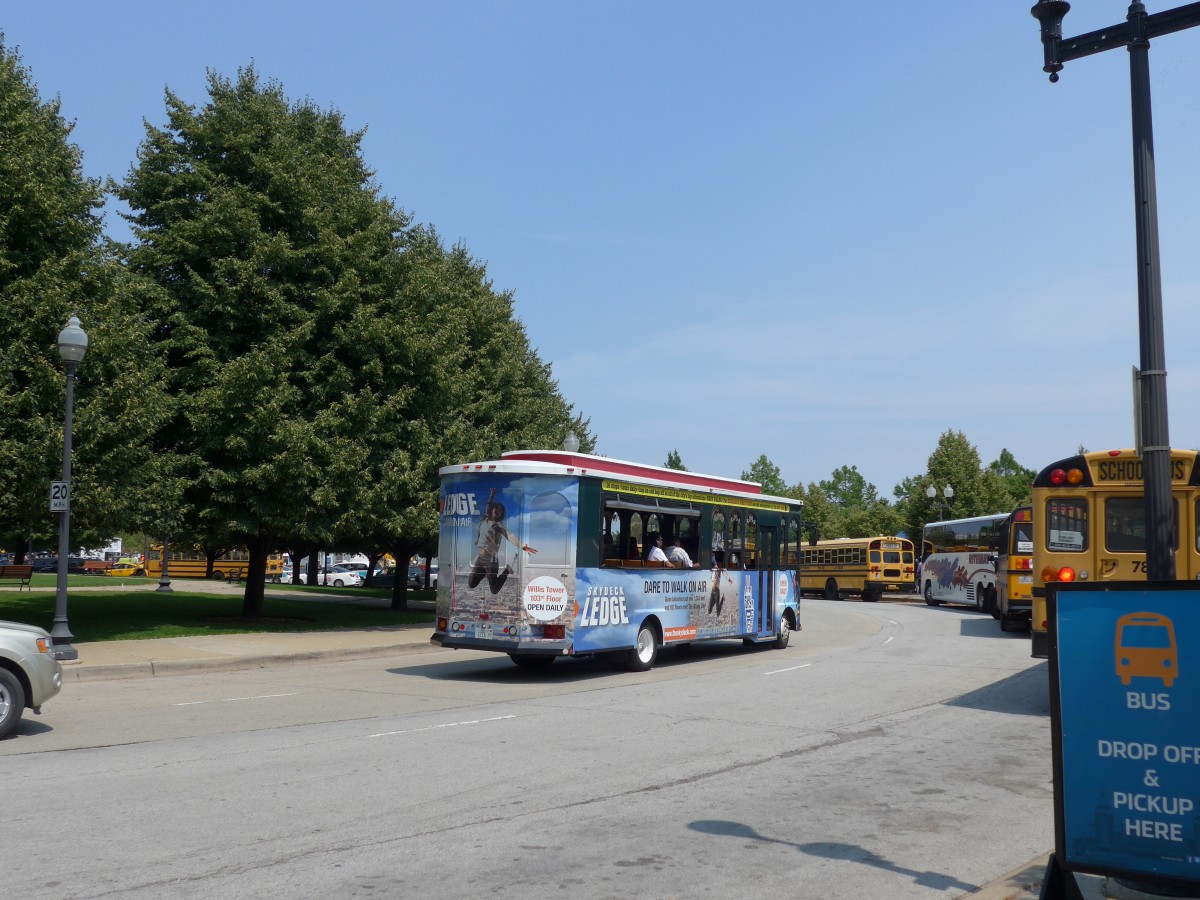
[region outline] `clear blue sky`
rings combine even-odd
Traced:
[[[922,473],[942,431],[962,430],[988,463],[1006,447],[1033,470],[1075,451],[1132,445],[1131,367],[1139,363],[1128,55],[1120,49],[1068,64],[1057,86],[1047,82],[1031,1],[978,3],[602,2],[587,5],[549,0],[407,2],[219,0],[198,4],[10,0],[0,10],[0,28],[31,70],[43,98],[59,96],[90,176],[126,177],[148,122],[164,124],[164,87],[200,105],[208,67],[230,77],[249,62],[291,96],[342,110],[350,128],[366,127],[365,155],[384,194],[486,263],[496,289],[513,291],[517,313],[567,398],[591,420],[603,455],[660,465],[673,448],[691,470],[737,476],[764,452],[791,483],[818,481],[851,463],[886,497],[903,477]],[[1158,39],[1151,50],[1171,439],[1175,446],[1200,448],[1200,302],[1200,28]],[[1065,22],[1065,35],[1079,34],[1124,20],[1128,3],[1078,0]],[[109,233],[126,238],[124,223],[110,210]],[[1150,1],[1150,13],[1179,5]]]

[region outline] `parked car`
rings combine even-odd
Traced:
[[[40,715],[41,705],[61,691],[62,681],[61,665],[55,660],[50,634],[40,627],[4,621],[0,621],[0,739],[8,737],[16,727],[26,707]]]
[[[420,589],[424,587],[424,573],[422,569],[419,565],[409,565],[407,575],[407,582],[409,587]]]
[[[317,584],[338,587],[351,586],[357,587],[362,585],[362,578],[354,572],[339,566],[332,566],[319,569],[318,573]],[[299,578],[301,583],[307,583],[307,570],[301,570]]]
[[[112,577],[126,577],[141,576],[145,575],[145,570],[141,564],[133,561],[125,560],[121,560],[114,563],[106,570],[102,574]]]

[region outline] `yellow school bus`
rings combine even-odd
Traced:
[[[999,547],[996,564],[996,600],[991,612],[1000,621],[1001,630],[1006,631],[1013,625],[1021,626],[1030,619],[1032,606],[1033,572],[1032,558],[1033,550],[1033,519],[1031,507],[1020,507],[1012,512],[1001,526]]]
[[[800,590],[820,593],[827,599],[834,600],[848,594],[859,594],[864,601],[878,601],[882,595],[911,589],[915,579],[914,547],[909,539],[892,536],[826,539],[801,549]]]
[[[1046,585],[1057,582],[1096,582],[1142,580],[1146,578],[1146,535],[1142,460],[1130,449],[1084,453],[1055,462],[1043,469],[1033,483],[1034,550],[1033,555],[1032,657],[1046,658],[1048,651]],[[1197,466],[1197,451],[1172,449],[1170,465],[1174,520],[1176,579],[1195,580],[1200,572],[1200,470]]]
[[[248,550],[238,549],[228,551],[218,556],[213,562],[210,574],[207,556],[203,551],[195,548],[178,550],[170,548],[168,552],[168,578],[209,578],[226,581],[246,578],[250,563]],[[162,547],[151,547],[145,562],[145,570],[148,577],[159,578],[162,574]],[[273,580],[282,575],[284,557],[280,554],[270,554],[267,559],[266,580]]]

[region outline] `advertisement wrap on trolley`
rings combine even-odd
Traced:
[[[464,471],[443,474],[440,502],[440,573],[437,604],[438,627],[433,640],[444,646],[508,652],[518,663],[529,664],[541,657],[590,655],[636,648],[646,642],[647,623],[652,623],[654,641],[662,646],[725,638],[777,641],[783,647],[794,622],[798,595],[795,569],[726,567],[724,552],[706,551],[693,568],[601,565],[599,526],[580,522],[582,483],[595,494],[599,485],[576,476],[544,472]],[[594,508],[587,518],[600,520],[595,499],[582,501]],[[785,610],[790,617],[780,642],[780,622]],[[760,532],[773,535],[778,531],[764,526]]]

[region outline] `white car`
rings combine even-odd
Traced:
[[[42,704],[60,692],[62,683],[61,667],[54,655],[50,634],[40,627],[0,620],[0,739],[8,737],[18,725],[25,708],[31,709],[36,714],[40,714]]]
[[[318,572],[317,585],[343,587],[347,586],[358,587],[362,586],[362,579],[357,573],[340,566],[322,567]],[[299,579],[301,583],[307,583],[307,570],[301,569]]]

